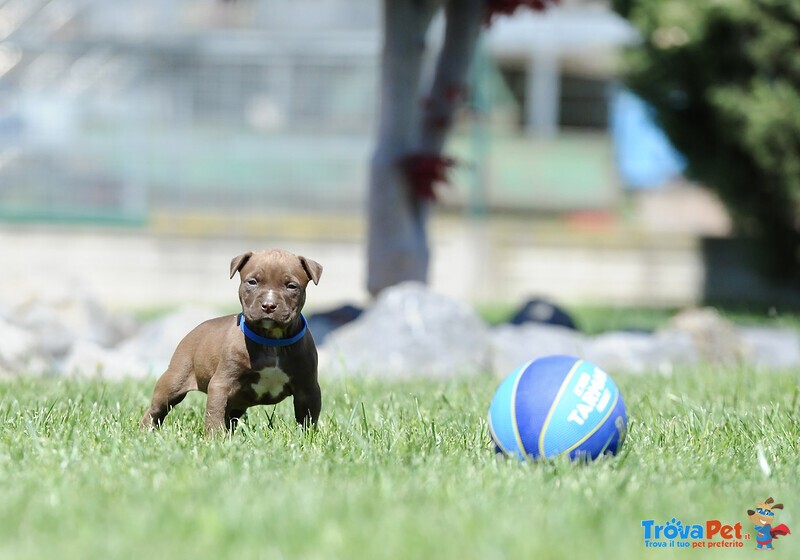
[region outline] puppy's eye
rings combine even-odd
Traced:
[[[251,286],[254,286],[258,284],[257,280],[253,278],[247,280],[247,284]]]
[[[289,282],[286,286],[288,290],[296,290],[299,288],[298,284],[297,284],[293,282]]]

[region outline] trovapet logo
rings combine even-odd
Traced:
[[[699,548],[710,549],[733,548],[745,548],[745,542],[755,541],[755,549],[773,549],[773,541],[782,536],[791,535],[790,529],[784,524],[774,525],[775,511],[785,509],[782,503],[776,503],[772,497],[762,502],[756,503],[755,509],[747,509],[748,518],[755,531],[755,539],[743,526],[741,522],[727,523],[717,519],[712,519],[697,523],[686,523],[674,517],[662,523],[658,523],[653,519],[643,520],[641,524],[644,543],[647,548]]]
[[[750,540],[750,534],[744,531],[741,523],[727,524],[719,520],[708,520],[701,523],[685,523],[675,518],[659,524],[653,519],[641,521],[645,546],[651,548],[744,548],[744,541]]]

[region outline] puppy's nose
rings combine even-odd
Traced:
[[[277,308],[277,303],[276,303],[272,301],[266,301],[261,303],[261,307],[264,312],[270,313],[274,312]]]

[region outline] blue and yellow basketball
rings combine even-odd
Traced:
[[[572,458],[594,459],[605,453],[616,454],[626,435],[627,419],[624,403],[616,384],[603,370],[588,361],[568,356],[549,356],[525,363],[514,371],[501,383],[494,396],[489,411],[489,429],[498,452],[523,458],[548,458],[567,453]]]

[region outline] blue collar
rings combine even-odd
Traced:
[[[284,347],[289,346],[297,342],[304,337],[307,331],[307,322],[304,316],[300,314],[302,325],[301,330],[295,335],[289,338],[275,339],[260,336],[248,328],[244,320],[243,312],[238,317],[238,323],[240,328],[246,337],[252,341],[264,346],[275,347]]]

